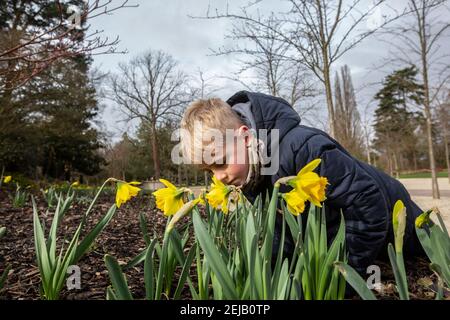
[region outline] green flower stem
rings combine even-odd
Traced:
[[[92,209],[99,196],[101,192],[104,188],[108,182],[113,181],[117,181],[117,179],[113,178],[108,178],[102,185],[94,198],[85,214],[85,217],[87,217]]]

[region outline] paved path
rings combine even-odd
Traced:
[[[412,199],[419,205],[422,210],[427,210],[436,207],[439,209],[448,230],[450,230],[450,184],[447,178],[438,178],[438,181],[440,192],[441,199],[432,199],[431,182],[431,178],[414,178],[412,179],[400,179],[400,182],[402,182],[411,195]]]
[[[412,196],[431,197],[432,197],[432,190],[421,190],[411,189],[413,190],[409,190],[410,195]],[[450,190],[440,190],[440,196],[446,198],[450,198]],[[450,199],[448,200],[449,202],[450,200]]]

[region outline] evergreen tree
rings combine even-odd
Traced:
[[[424,122],[422,114],[416,111],[418,105],[422,104],[423,98],[423,86],[416,81],[417,70],[415,66],[411,66],[403,69],[398,70],[387,76],[383,83],[383,87],[375,96],[379,103],[375,113],[375,147],[380,153],[384,154],[390,174],[392,175],[394,171],[398,174],[401,165],[400,161],[403,155],[408,152],[415,152],[418,141],[415,131],[420,130],[421,126]],[[417,157],[414,153],[413,159]]]
[[[63,59],[50,65],[42,72],[34,76],[27,84],[10,89],[4,86],[0,94],[0,118],[1,122],[0,139],[0,160],[10,171],[20,171],[34,176],[37,167],[42,167],[44,175],[70,180],[72,170],[89,175],[97,173],[104,161],[97,151],[102,146],[100,134],[94,127],[94,120],[98,113],[98,107],[94,83],[89,77],[90,60],[88,56],[80,55],[76,57]],[[1,28],[5,35],[20,31],[30,37],[39,32],[43,32],[58,23],[61,11],[53,1],[19,1],[9,0],[0,5]],[[67,34],[71,41],[82,43],[86,29],[78,28]],[[81,7],[85,4],[82,0],[65,1],[64,6],[73,5]],[[7,75],[2,78],[3,84],[11,81]]]

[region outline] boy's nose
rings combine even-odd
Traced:
[[[222,183],[227,184],[228,180],[227,182],[227,176],[225,172],[219,172],[215,173],[216,178],[222,182]]]

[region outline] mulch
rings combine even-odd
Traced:
[[[121,263],[126,263],[147,247],[139,226],[139,215],[142,211],[147,219],[150,235],[162,237],[166,223],[166,218],[151,205],[149,198],[141,197],[132,200],[119,208],[113,219],[97,239],[93,249],[78,263],[81,273],[81,289],[63,290],[60,299],[86,299],[93,300],[106,299],[106,289],[110,284],[106,266],[103,259],[106,253],[115,257]],[[35,254],[33,234],[33,210],[30,201],[22,208],[12,208],[12,195],[2,190],[0,194],[0,226],[7,227],[7,233],[0,241],[0,274],[7,264],[12,266],[5,287],[0,293],[0,300],[40,300],[39,287],[40,280],[39,271],[35,262]],[[413,261],[407,261],[406,266],[412,299],[434,299],[435,293],[431,285],[437,280],[430,270],[426,260],[419,258]],[[88,207],[88,203],[74,203],[62,221],[60,228],[60,237],[71,236],[80,222],[81,217]],[[377,294],[378,299],[398,299],[394,285],[395,281],[390,265],[385,262],[377,261],[381,269],[382,293]],[[127,281],[134,298],[141,299],[145,297],[145,293],[143,277],[143,268],[142,264],[126,270]],[[95,223],[103,216],[114,202],[114,195],[100,197],[89,218],[85,230],[90,230]],[[36,194],[37,205],[40,216],[45,222],[46,227],[49,228],[53,213],[53,209],[47,210],[47,203]],[[181,297],[185,299],[190,299],[189,290],[186,285]]]

